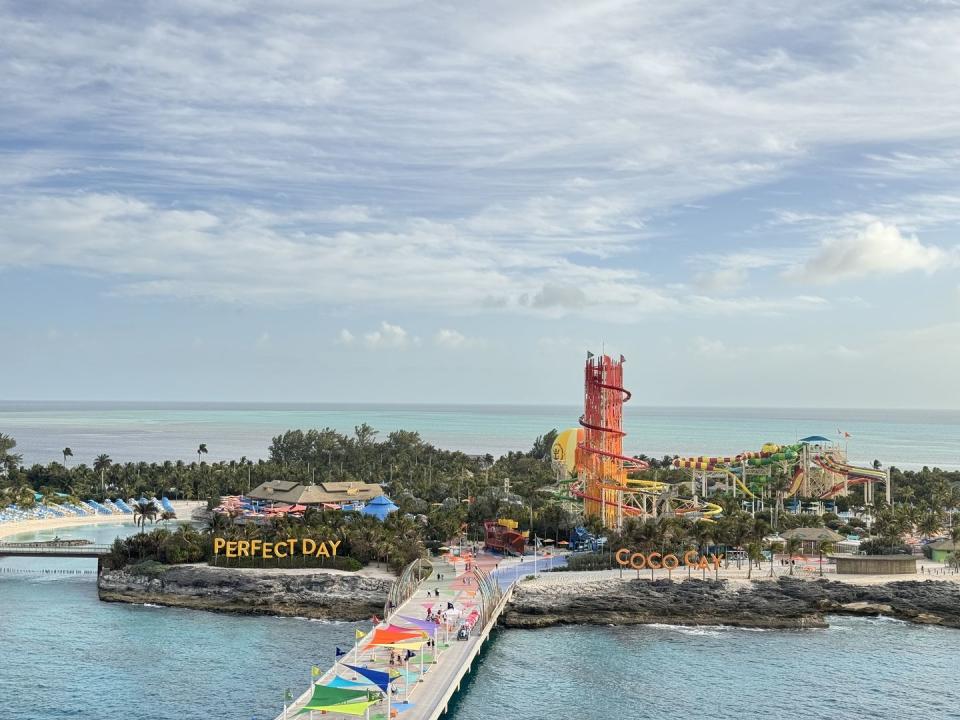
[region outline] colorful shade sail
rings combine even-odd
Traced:
[[[400,619],[411,624],[420,630],[432,635],[437,629],[437,624],[431,621],[422,620],[406,616],[400,615]]]
[[[386,646],[402,642],[407,642],[421,638],[425,635],[422,631],[390,625],[384,628],[376,628],[372,634],[368,645],[377,646]]]
[[[361,717],[366,714],[368,708],[378,702],[377,700],[366,700],[350,703],[343,703],[325,706],[315,706],[307,705],[296,714],[301,715],[316,710]]]
[[[391,680],[393,679],[389,673],[368,668],[345,664],[346,667],[356,672],[360,675],[366,678],[375,685],[385,692]]]
[[[362,681],[353,681],[337,676],[325,684],[329,687],[352,689],[363,688],[369,688],[375,685],[372,681],[368,680]]]
[[[314,685],[313,690],[313,694],[306,704],[304,708],[312,709],[362,700],[365,701],[368,699],[368,690],[363,688],[357,689],[339,688],[326,685]]]

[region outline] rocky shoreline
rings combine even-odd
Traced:
[[[552,584],[520,584],[501,618],[502,626],[518,628],[539,628],[565,624],[588,624],[619,625],[664,623],[682,625],[722,625],[770,629],[822,628],[828,626],[824,616],[830,614],[885,616],[918,623],[960,628],[960,584],[940,581],[906,581],[861,586],[845,582],[780,578],[776,580],[737,582],[689,579],[681,582],[613,579]]]
[[[133,569],[104,571],[98,578],[98,593],[101,601],[160,605],[239,614],[288,616],[349,621],[363,620],[382,612],[392,582],[392,578],[318,571],[312,572],[253,571],[219,568],[202,565],[179,565],[175,566],[156,566],[147,573]]]

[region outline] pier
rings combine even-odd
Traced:
[[[111,545],[80,544],[44,542],[29,542],[27,543],[0,543],[0,557],[51,557],[74,558],[89,558],[98,559],[110,553]]]
[[[292,719],[307,708],[302,717],[333,719],[362,717],[377,720],[398,717],[404,720],[435,720],[443,716],[486,643],[512,593],[517,572],[513,567],[497,572],[496,567],[502,558],[481,553],[475,557],[467,554],[462,558],[449,555],[431,560],[432,566],[418,561],[406,569],[392,590],[382,620],[299,697],[277,716],[277,720]],[[349,688],[360,694],[369,693],[360,704],[349,699],[338,713],[338,705],[311,705],[317,686]],[[365,677],[349,666],[396,676],[388,685],[390,697],[373,683],[365,684]],[[373,638],[405,630],[412,633],[420,629],[425,633],[419,640],[401,640],[392,645],[378,644]],[[423,619],[429,611],[446,612],[451,604],[455,622],[440,622],[432,632],[421,629],[429,626]],[[457,639],[458,631],[470,617],[475,617],[466,639]],[[390,656],[403,656],[402,662],[390,664]]]

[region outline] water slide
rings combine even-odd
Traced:
[[[822,499],[833,498],[850,485],[858,485],[876,481],[887,482],[887,475],[885,471],[852,465],[846,462],[834,453],[830,451],[813,456],[813,461],[816,465],[829,472],[843,476],[843,480],[837,483],[821,496]]]
[[[674,467],[697,470],[723,472],[730,476],[734,481],[735,485],[743,491],[749,498],[756,498],[755,494],[747,487],[742,478],[731,471],[744,464],[756,467],[781,462],[795,462],[798,458],[799,445],[783,446],[767,443],[758,451],[752,451],[744,452],[734,456],[718,456],[714,457],[700,456],[674,459],[673,463]],[[798,480],[795,475],[790,495],[798,491],[802,478]]]
[[[799,490],[804,480],[804,473],[803,468],[798,465],[792,483],[784,497],[787,498],[793,497]]]

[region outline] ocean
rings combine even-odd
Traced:
[[[451,709],[450,720],[510,718],[517,720],[608,720],[616,718],[671,720],[766,720],[783,717],[809,720],[830,718],[932,720],[958,716],[960,647],[958,631],[881,619],[833,617],[827,630],[757,631],[717,627],[561,627],[542,630],[499,629]],[[350,647],[356,623],[236,616],[168,608],[102,603],[97,600],[93,560],[0,559],[0,720],[23,720],[149,718],[153,720],[207,720],[211,717],[269,720],[281,711],[284,690],[289,687],[295,696],[307,686],[311,664],[330,666],[337,645]],[[133,528],[103,526],[69,530],[69,535],[104,542]],[[18,539],[49,539],[56,531],[28,534]],[[87,570],[86,575],[36,571],[43,570]]]
[[[451,711],[451,720],[656,718],[660,720],[767,720],[772,717],[928,720],[958,716],[960,651],[957,631],[910,625],[890,620],[837,617],[827,630],[761,632],[723,628],[635,627],[569,627],[540,630],[499,630]],[[330,665],[336,646],[350,646],[356,624],[262,617],[241,617],[177,609],[99,603],[92,560],[0,559],[0,720],[151,718],[155,720],[207,720],[210,716],[266,720],[280,712],[286,687],[296,695],[307,685],[311,664]],[[576,407],[430,406],[287,406],[0,403],[0,432],[14,435],[27,463],[61,460],[60,449],[71,446],[75,462],[89,462],[103,451],[118,461],[192,460],[197,443],[207,442],[211,460],[264,457],[270,437],[287,429],[330,426],[346,432],[365,421],[384,433],[400,428],[415,430],[439,446],[475,453],[527,449],[538,434],[576,424]],[[650,408],[630,404],[625,419],[627,450],[657,456],[669,453],[722,454],[817,434],[835,438],[838,428],[850,433],[849,453],[852,459],[902,466],[960,468],[960,413],[924,411]],[[134,530],[128,526],[99,526],[29,534],[18,539],[48,539],[59,533],[105,543]]]
[[[75,454],[71,462],[92,464],[94,456],[107,452],[115,462],[138,461],[195,460],[198,443],[207,443],[210,461],[266,457],[271,438],[285,430],[329,427],[348,433],[365,421],[383,434],[399,429],[419,431],[424,439],[440,447],[497,456],[511,450],[528,450],[536,437],[550,430],[576,426],[581,409],[571,406],[357,405],[274,405],[150,403],[26,403],[0,402],[0,432],[14,436],[26,464],[62,461],[61,450],[69,445]],[[813,434],[839,440],[838,430],[851,434],[845,441],[851,461],[869,463],[878,458],[883,464],[913,469],[925,466],[960,470],[960,411],[897,410],[646,407],[633,402],[625,406],[625,450],[659,458],[666,454],[726,455],[759,448],[764,442],[789,443]]]

